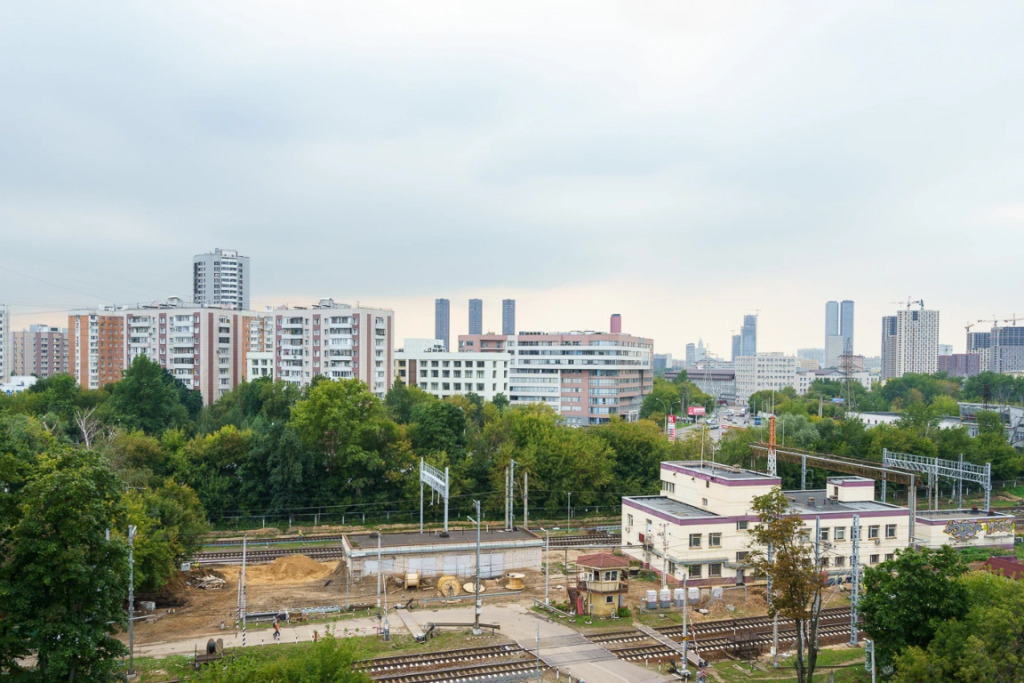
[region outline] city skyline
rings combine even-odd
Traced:
[[[653,339],[656,350],[682,357],[686,343],[701,338],[713,354],[728,359],[743,316],[759,309],[756,349],[770,352],[820,346],[825,289],[857,301],[857,354],[880,355],[881,320],[910,296],[941,312],[940,340],[963,352],[965,323],[1018,311],[1014,240],[1024,228],[1024,207],[1014,178],[1024,174],[1024,142],[1020,120],[1024,51],[1015,29],[1024,15],[1020,3],[947,7],[931,14],[909,7],[815,6],[795,14],[782,4],[623,7],[616,3],[519,4],[503,8],[453,2],[450,13],[413,3],[390,9],[311,2],[301,8],[182,6],[172,21],[155,6],[19,6],[5,19],[0,55],[23,67],[0,75],[5,94],[1,216],[6,246],[0,257],[0,302],[11,307],[11,330],[39,323],[64,327],[67,309],[189,296],[193,256],[221,245],[252,258],[251,306],[307,305],[323,296],[396,311],[396,338],[430,336],[433,297],[440,291],[453,302],[452,321],[465,321],[468,298],[485,299],[483,330],[501,330],[497,301],[516,299],[519,330],[606,329],[611,312],[623,314],[623,331]],[[987,297],[969,294],[968,282],[985,282]]]

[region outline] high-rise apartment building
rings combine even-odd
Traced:
[[[884,381],[899,376],[898,371],[897,316],[883,316],[882,321],[881,348],[881,356],[880,379]]]
[[[215,252],[193,256],[193,301],[200,306],[219,306],[236,310],[248,310],[250,303],[250,261],[249,257],[239,255],[237,251],[217,248]]]
[[[502,335],[514,335],[516,332],[516,303],[514,299],[504,299],[502,302]]]
[[[979,372],[991,371],[992,362],[992,336],[991,332],[971,332],[968,330],[966,341],[966,354],[977,354],[979,359]]]
[[[6,305],[0,304],[0,383],[6,383],[12,374],[10,367],[12,359],[11,339],[10,335],[11,323],[10,313],[9,309]]]
[[[938,364],[939,310],[918,310],[906,309],[897,312],[896,352],[897,376],[902,376],[907,373],[930,374],[937,372]]]
[[[33,375],[40,378],[45,378],[56,374],[68,372],[68,336],[67,329],[60,329],[44,325],[31,325],[30,329],[12,333],[12,354],[11,375]]]
[[[1024,371],[1024,327],[1012,326],[1014,327],[993,327],[991,333],[991,347],[990,370],[999,373],[1014,373]]]
[[[691,343],[687,343],[685,349],[685,362],[686,366],[693,366],[696,361],[696,348],[695,344]]]
[[[843,300],[840,305],[840,333],[843,338],[843,347],[842,354],[849,355],[854,355],[854,302],[850,300]]]
[[[854,343],[854,302],[850,300],[845,300],[840,303],[835,301],[826,302],[825,327],[825,352],[824,367],[839,367],[841,355],[853,355]]]
[[[309,384],[315,376],[321,376],[334,380],[355,378],[363,381],[376,396],[383,398],[393,381],[394,315],[389,309],[357,308],[322,298],[318,303],[308,308],[282,308],[273,311],[275,341],[274,346],[274,378],[303,386]]]
[[[83,389],[96,390],[108,384],[119,381],[126,366],[125,361],[126,354],[125,317],[114,310],[99,309],[86,311],[71,311],[68,321],[68,341],[69,371]]]
[[[611,315],[610,320],[610,325],[609,329],[612,334],[620,334],[622,329],[622,321],[621,314],[616,313]]]
[[[742,354],[742,339],[741,335],[732,335],[731,342],[731,360],[733,361]]]
[[[825,334],[826,338],[833,336],[838,336],[840,328],[839,323],[839,305],[837,301],[826,301],[825,328]]]
[[[120,380],[124,371],[137,356],[143,355],[157,363],[189,389],[200,391],[205,404],[209,405],[238,385],[244,376],[246,360],[243,339],[244,317],[256,314],[219,307],[201,307],[172,297],[162,304],[116,307],[112,306],[88,311],[72,312],[69,317],[68,338],[69,372],[84,389],[96,389]]]
[[[544,403],[560,413],[568,424],[580,426],[607,423],[616,415],[628,420],[637,420],[643,398],[653,390],[653,341],[631,335],[594,332],[538,333],[515,334],[507,340],[508,351],[511,355],[509,397],[513,405]]]
[[[757,353],[757,315],[745,315],[743,318],[743,324],[741,328],[741,356],[755,356]]]
[[[483,327],[482,323],[483,313],[483,302],[479,299],[470,299],[468,303],[469,304],[468,313],[468,330],[469,334],[482,334]]]
[[[435,331],[434,338],[441,341],[446,351],[450,349],[450,299],[440,298],[435,300]]]

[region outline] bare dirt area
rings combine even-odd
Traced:
[[[152,620],[140,621],[135,624],[135,638],[137,645],[215,634],[221,631],[221,623],[227,629],[232,629],[237,613],[238,584],[241,567],[222,566],[215,569],[204,569],[185,573],[175,582],[180,606],[155,610]],[[301,555],[284,556],[271,564],[251,566],[246,568],[246,599],[248,612],[272,611],[325,605],[337,602],[337,596],[325,590],[324,584],[337,568],[338,562],[321,563]],[[224,580],[221,588],[198,588],[203,576],[214,576]]]

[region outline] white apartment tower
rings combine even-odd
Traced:
[[[918,310],[907,309],[896,312],[896,376],[902,376],[907,373],[930,374],[938,371],[939,310]]]
[[[11,365],[13,358],[12,354],[10,312],[6,305],[0,304],[0,383],[6,383],[11,375]]]
[[[250,261],[249,257],[239,255],[238,251],[217,248],[211,253],[197,255],[193,257],[193,298],[196,304],[202,306],[220,306],[236,310],[248,310],[250,301]]]
[[[274,329],[274,378],[305,386],[317,375],[335,380],[356,378],[363,381],[375,395],[383,398],[393,382],[393,344],[394,314],[391,310],[353,307],[327,298],[308,308],[286,308],[273,311]]]

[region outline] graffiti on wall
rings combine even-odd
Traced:
[[[1003,533],[1013,534],[1015,530],[1014,520],[1006,519],[1001,520],[996,520],[985,523],[984,527],[986,534],[990,535],[997,534],[1005,534]]]
[[[965,541],[975,538],[984,525],[976,521],[970,520],[949,520],[944,529],[944,533],[956,540],[961,541]]]

